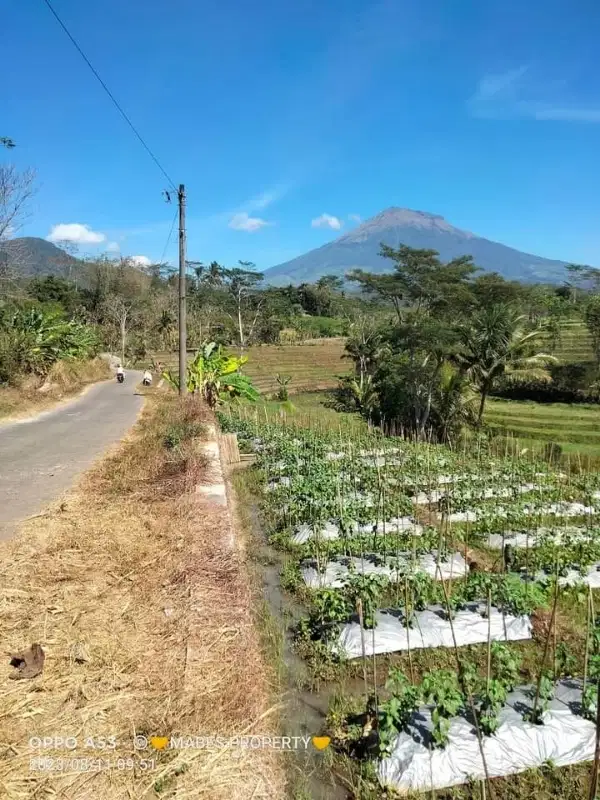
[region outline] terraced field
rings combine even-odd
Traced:
[[[592,347],[592,343],[590,335],[583,321],[579,319],[570,319],[563,322],[562,327],[562,332],[561,341],[555,352],[556,357],[563,363],[574,363],[592,360],[594,356]]]
[[[525,445],[539,446],[550,441],[558,443],[567,454],[577,452],[591,456],[600,456],[600,406],[567,404],[541,404],[533,402],[511,401],[492,398],[488,401],[485,419],[486,423],[491,427],[505,431],[515,436]]]
[[[350,361],[342,359],[344,344],[344,339],[324,339],[298,345],[264,345],[251,347],[248,352],[249,359],[244,369],[245,373],[250,376],[261,393],[268,395],[277,391],[278,387],[276,377],[278,373],[292,377],[287,389],[291,393],[329,389],[337,384],[336,376],[348,372],[351,365]]]

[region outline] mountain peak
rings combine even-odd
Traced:
[[[396,249],[402,244],[415,248],[436,250],[444,261],[471,254],[476,265],[485,270],[498,272],[506,278],[533,282],[540,281],[557,283],[564,279],[564,262],[547,259],[522,252],[455,227],[438,214],[393,206],[384,210],[338,238],[297,258],[266,271],[266,281],[279,285],[315,280],[326,274],[344,275],[355,268],[382,273],[390,272],[393,267],[392,263],[379,255],[382,242]]]
[[[429,212],[392,206],[374,216],[340,238],[339,241],[348,243],[364,241],[371,236],[379,232],[383,233],[391,229],[405,228],[424,232],[429,231],[433,234],[438,233],[448,233],[463,238],[472,238],[473,234],[456,228],[447,222],[443,216]]]

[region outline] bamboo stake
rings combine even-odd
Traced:
[[[488,630],[487,653],[486,683],[486,690],[489,692],[490,681],[491,677],[491,589],[488,589],[487,607],[488,621]]]
[[[363,613],[362,598],[357,598],[357,610],[359,618],[359,622],[361,635],[362,660],[363,666],[363,675],[365,691],[365,694],[368,698],[368,687],[367,666],[366,651],[364,631]]]
[[[533,709],[533,718],[535,718],[539,698],[542,676],[547,656],[551,634],[555,619],[558,599],[558,582],[556,579],[555,584],[555,590],[554,599],[551,618],[548,632],[546,637],[540,670],[537,682],[535,699]]]
[[[582,694],[582,699],[585,694],[587,682],[589,658],[590,636],[591,607],[592,601],[592,591],[591,586],[588,585],[587,607],[586,630],[585,655],[584,658],[584,670]]]
[[[447,612],[450,625],[454,651],[460,680],[466,693],[473,719],[477,738],[485,774],[485,778],[488,788],[490,800],[495,800],[495,795],[491,784],[483,743],[483,739],[476,712],[471,688],[465,684],[461,677],[461,664],[449,602],[447,591],[443,581],[441,581],[445,599]]]

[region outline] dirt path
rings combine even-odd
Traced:
[[[69,487],[77,476],[87,469],[109,446],[121,439],[135,421],[143,403],[143,398],[136,393],[136,386],[141,376],[139,372],[127,372],[125,385],[120,386],[113,380],[97,384],[76,399],[35,417],[0,425],[0,539],[8,538],[13,532],[18,521],[37,513]]]

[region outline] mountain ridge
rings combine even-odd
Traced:
[[[47,275],[66,277],[71,275],[73,269],[84,266],[82,261],[71,255],[47,240],[37,237],[20,237],[0,242],[0,266],[11,268],[22,277],[31,277]]]
[[[565,266],[570,262],[533,255],[455,227],[442,216],[434,213],[393,206],[362,222],[358,227],[315,249],[265,271],[265,280],[272,285],[285,285],[289,283],[313,282],[326,273],[343,277],[348,270],[359,269],[379,273],[391,272],[393,264],[379,255],[381,243],[397,248],[401,243],[417,248],[435,249],[443,262],[464,255],[472,255],[476,265],[486,272],[497,272],[507,279],[529,282],[560,283],[565,277]]]

